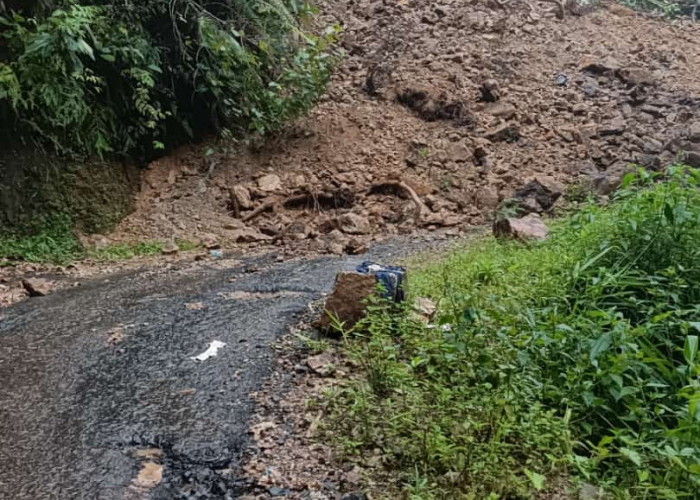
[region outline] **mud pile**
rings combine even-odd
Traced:
[[[202,147],[185,149],[150,166],[144,177],[136,212],[122,223],[109,240],[174,239],[241,247],[280,246],[288,252],[361,252],[369,241],[389,235],[443,229],[450,235],[490,220],[500,202],[536,179],[554,193],[562,194],[573,181],[605,196],[632,162],[659,170],[683,154],[688,162],[700,167],[700,96],[698,26],[646,17],[614,4],[589,12],[570,10],[560,20],[552,3],[540,3],[452,0],[341,0],[321,4],[323,22],[339,22],[344,30],[342,46],[346,54],[323,101],[312,113],[260,147],[204,156]]]

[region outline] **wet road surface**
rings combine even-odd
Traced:
[[[245,260],[226,269],[225,261],[215,261],[208,267],[133,272],[99,279],[0,311],[0,500],[141,499],[233,499],[245,490],[244,478],[236,478],[237,465],[248,442],[248,422],[254,407],[248,394],[260,388],[275,359],[270,346],[309,304],[331,288],[336,272],[350,268],[367,258],[394,263],[399,252],[389,247],[377,248],[372,255],[355,258],[319,258],[303,262],[274,263],[274,256]],[[136,480],[144,463],[134,453],[155,447],[162,453],[162,480],[151,490]],[[200,363],[190,358],[204,351],[214,339],[228,344],[214,357]]]

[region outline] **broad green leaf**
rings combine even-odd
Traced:
[[[590,357],[591,361],[595,361],[600,354],[607,350],[610,346],[612,342],[612,338],[610,333],[606,332],[595,341],[592,346],[590,352]]]
[[[624,447],[620,449],[620,453],[634,463],[635,465],[640,466],[642,465],[642,461],[641,457],[637,451]]]
[[[533,486],[537,490],[543,490],[546,479],[545,476],[542,475],[528,469],[525,469],[525,474],[530,480]]]
[[[697,355],[698,351],[699,337],[690,335],[686,337],[683,351],[684,357],[688,365],[694,365]]]

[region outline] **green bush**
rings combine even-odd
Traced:
[[[602,487],[616,498],[696,498],[700,487],[700,358],[697,353],[700,324],[700,172],[674,166],[665,180],[644,172],[624,178],[624,186],[609,207],[591,206],[554,226],[550,240],[527,246],[484,239],[411,276],[411,294],[438,299],[439,310],[435,323],[426,326],[406,313],[398,316],[382,302],[373,305],[371,315],[354,331],[361,339],[348,338],[347,347],[365,375],[331,398],[332,425],[347,453],[360,455],[367,450],[380,450],[389,468],[402,470],[402,485],[410,498],[523,498],[564,491],[583,481]]]
[[[50,143],[59,151],[82,154],[142,154],[211,132],[270,131],[309,108],[320,95],[330,75],[332,59],[327,50],[336,33],[331,29],[321,38],[302,31],[301,23],[313,10],[299,0],[188,0],[180,3],[167,0],[102,1],[78,0],[56,0],[31,4],[0,16],[0,115],[5,135],[27,137]]]
[[[26,233],[4,234],[0,236],[0,266],[18,260],[30,262],[49,262],[63,264],[82,256],[82,247],[71,231],[71,222],[69,217],[65,215],[57,215],[48,219],[35,221],[33,225],[29,227]]]

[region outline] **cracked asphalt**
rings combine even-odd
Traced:
[[[232,261],[214,261],[209,266],[139,271],[104,277],[40,298],[31,299],[4,310],[0,320],[0,500],[140,499],[232,499],[246,491],[246,479],[237,475],[239,462],[248,443],[248,426],[254,407],[248,394],[259,389],[275,360],[271,346],[306,309],[309,303],[331,289],[336,272],[353,268],[365,258],[390,264],[409,251],[405,247],[389,245],[359,257],[331,257],[276,263],[273,256]],[[156,448],[161,452],[162,478],[153,488],[135,487],[144,460],[134,457],[137,450]],[[204,351],[214,339],[228,344],[214,357],[200,363],[190,358]]]

